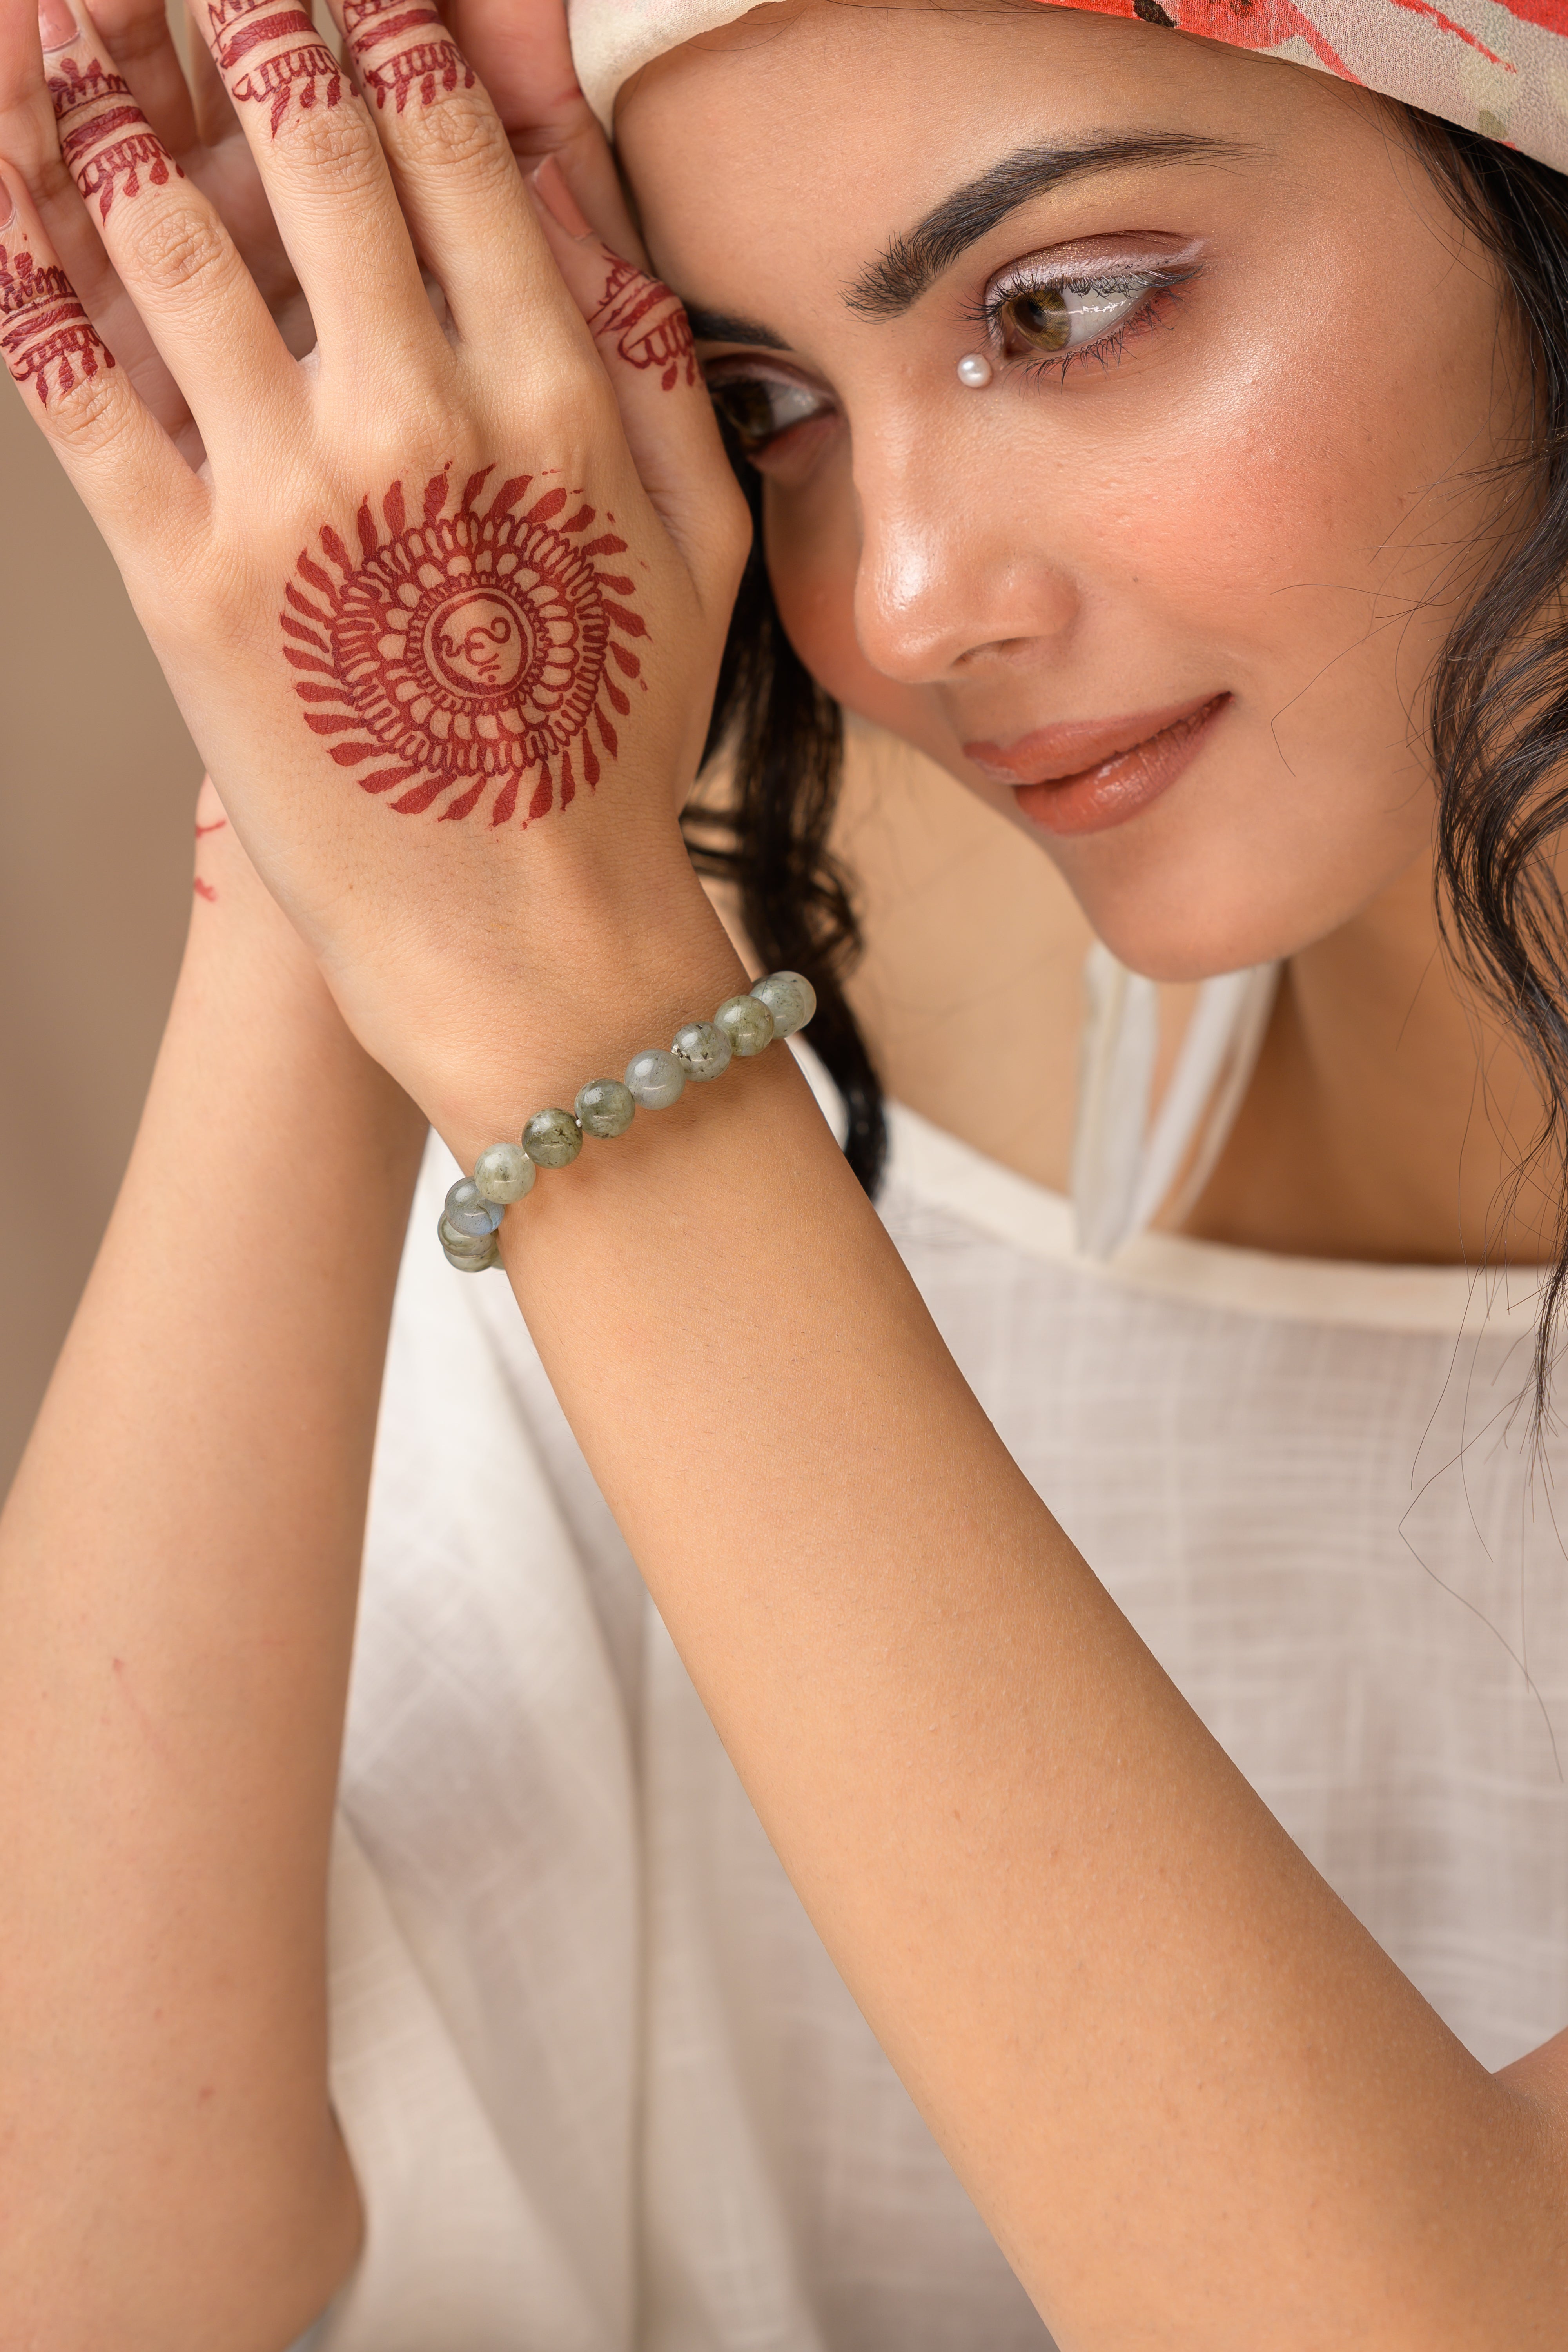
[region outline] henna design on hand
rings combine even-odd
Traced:
[[[587,321],[595,336],[614,338],[620,356],[637,370],[661,369],[661,389],[674,390],[683,372],[689,387],[697,384],[699,373],[694,341],[685,310],[672,290],[604,247],[609,269],[600,303]]]
[[[331,51],[315,37],[315,26],[305,9],[293,4],[279,6],[279,0],[209,0],[208,15],[215,38],[216,56],[232,100],[270,106],[270,134],[275,138],[292,104],[304,112],[320,103],[330,109],[339,104],[342,87],[342,69]],[[262,44],[300,34],[310,37],[299,46],[284,48],[249,68],[239,80],[227,79],[237,67]]]
[[[83,68],[68,58],[47,79],[59,132],[61,156],[84,198],[90,204],[96,196],[100,222],[107,220],[116,194],[133,197],[141,192],[142,172],[152,186],[166,185],[172,170],[175,177],[184,176],[148,126],[123,78],[93,58]]]
[[[557,487],[519,513],[533,476],[504,480],[481,513],[477,505],[494,467],[475,473],[454,501],[450,463],[424,488],[421,520],[409,522],[402,481],[389,486],[377,520],[367,499],[357,512],[358,559],[329,525],[318,534],[325,562],[302,551],[279,617],[307,727],[333,741],[330,757],[343,768],[369,768],[355,780],[373,795],[406,786],[389,805],[401,815],[419,814],[449,792],[440,820],[465,819],[493,787],[492,826],[512,819],[522,782],[533,777],[524,824],[574,800],[579,775],[592,790],[600,779],[599,751],[617,757],[619,740],[608,709],[626,716],[631,700],[613,675],[641,684],[641,663],[623,639],[646,637],[646,623],[627,604],[634,581],[605,568],[605,560],[626,554],[626,542],[612,532],[592,533],[597,511],[584,501],[559,521],[573,495]]]
[[[26,246],[0,245],[0,350],[13,376],[21,386],[32,382],[41,405],[47,406],[52,394],[64,397],[80,382],[113,369],[115,360],[94,330],[62,268],[53,263],[39,268]]]
[[[416,5],[404,5],[402,0],[349,0],[344,21],[349,46],[367,92],[374,93],[378,110],[391,98],[397,114],[403,114],[411,91],[416,90],[421,107],[434,104],[438,90],[447,93],[476,87],[476,77],[449,36],[435,8],[416,0]],[[376,58],[372,54],[410,30],[423,37],[400,50]]]

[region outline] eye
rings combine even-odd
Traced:
[[[1113,335],[1137,313],[1152,290],[1170,284],[1165,274],[1142,274],[1023,285],[1004,292],[989,307],[995,330],[1010,354],[1030,351],[1051,356],[1064,356]]]
[[[828,413],[832,404],[824,394],[794,378],[740,373],[709,375],[709,390],[721,419],[731,427],[746,456],[754,457],[793,427]]]

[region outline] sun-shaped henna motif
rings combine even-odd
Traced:
[[[449,466],[425,487],[422,521],[409,522],[401,481],[386,490],[379,523],[367,499],[357,513],[358,560],[330,525],[318,534],[323,561],[301,551],[279,616],[307,726],[333,741],[330,756],[372,794],[402,789],[389,805],[400,814],[417,815],[449,793],[441,819],[466,818],[489,793],[491,824],[509,822],[528,782],[525,823],[572,802],[580,778],[592,789],[599,780],[601,752],[616,758],[620,746],[611,713],[628,714],[630,697],[611,673],[640,686],[640,661],[623,640],[646,636],[643,619],[620,600],[635,593],[632,579],[605,567],[626,547],[614,532],[594,532],[597,510],[554,488],[520,512],[532,476],[503,481],[482,513],[476,507],[494,467],[475,474],[454,500]]]

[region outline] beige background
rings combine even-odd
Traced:
[[[6,519],[0,563],[0,1492],[7,1486],[122,1173],[175,975],[192,891],[192,813],[200,764],[125,598],[113,565],[14,389],[0,383],[0,509]]]

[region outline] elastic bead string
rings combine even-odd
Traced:
[[[668,1108],[679,1099],[689,1081],[709,1082],[721,1076],[734,1059],[754,1058],[774,1039],[788,1037],[806,1026],[816,1011],[816,994],[809,981],[797,972],[781,971],[763,977],[749,992],[729,997],[710,1020],[688,1022],[678,1031],[669,1049],[649,1048],[632,1056],[622,1079],[592,1079],[578,1091],[573,1110],[547,1108],[528,1118],[519,1141],[495,1142],[479,1154],[472,1173],[449,1188],[439,1220],[439,1237],[447,1264],[463,1272],[480,1272],[500,1264],[498,1234],[506,1208],[531,1192],[541,1169],[563,1169],[580,1155],[585,1136],[606,1140],[626,1133],[637,1111]]]

